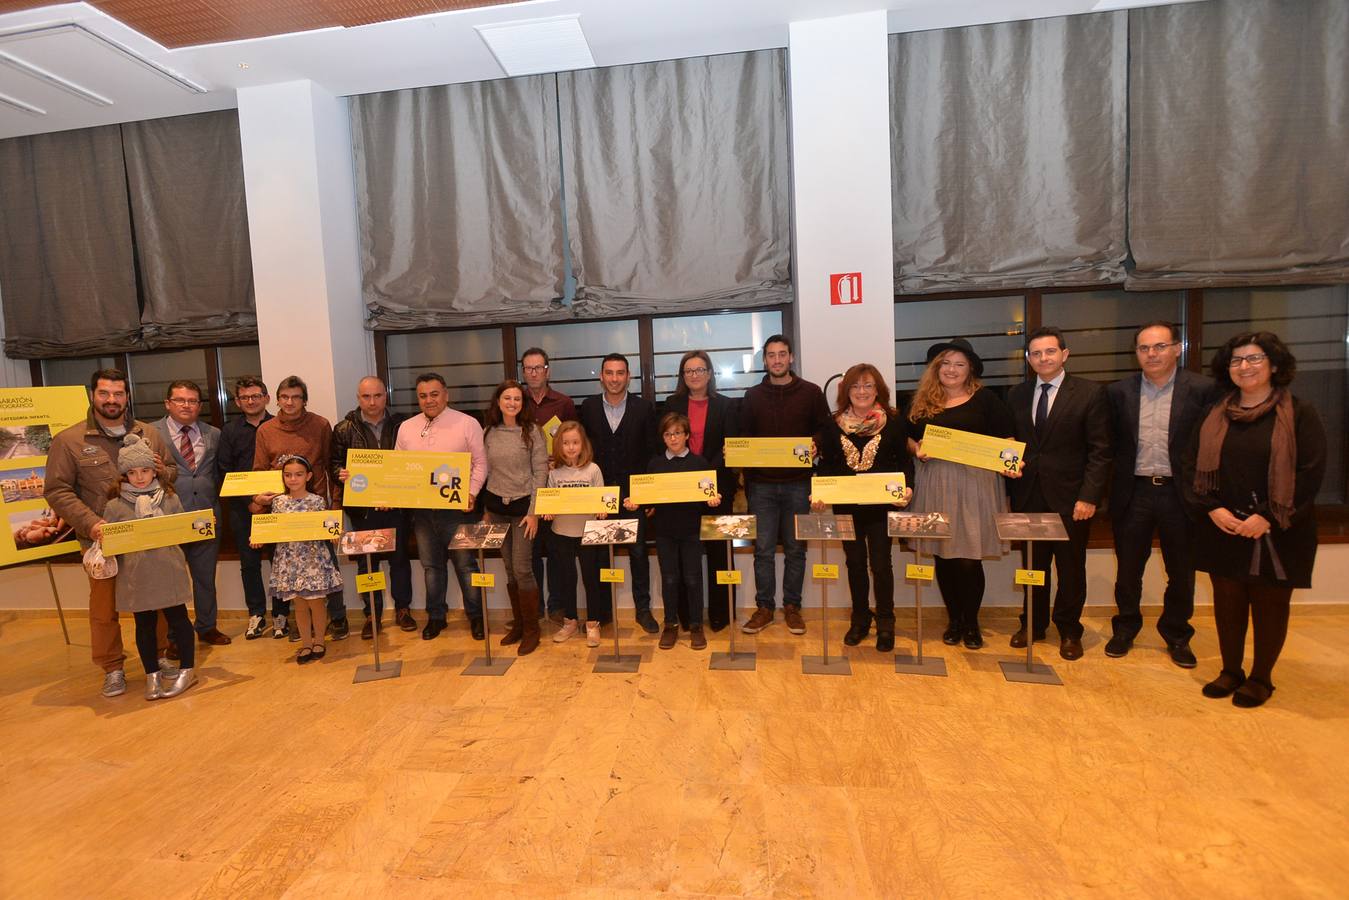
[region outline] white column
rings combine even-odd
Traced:
[[[871,362],[889,379],[894,369],[893,285],[888,71],[886,11],[876,11],[789,24],[789,79],[794,210],[797,365],[802,376],[819,384],[857,362]],[[861,304],[831,305],[830,276],[837,273],[861,273]]]
[[[334,421],[354,405],[357,380],[375,370],[371,334],[364,330],[349,115],[346,98],[335,97],[308,80],[238,90],[238,108],[256,298],[262,375],[273,393],[278,380],[295,373],[309,385],[309,409]]]

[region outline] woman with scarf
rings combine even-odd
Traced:
[[[874,365],[864,363],[851,366],[840,381],[836,399],[836,410],[829,424],[815,439],[820,458],[817,473],[824,476],[903,472],[906,486],[904,496],[895,506],[906,506],[912,492],[907,486],[913,479],[913,463],[907,448],[906,423],[890,405],[890,391],[880,371]],[[843,642],[850,647],[860,644],[869,634],[873,616],[868,598],[874,581],[875,613],[878,652],[892,652],[894,644],[894,580],[887,524],[888,505],[836,505],[834,514],[853,516],[856,540],[843,542],[852,605],[851,622]],[[823,510],[824,504],[812,500],[812,509]]]
[[[1326,468],[1326,435],[1315,409],[1292,395],[1288,389],[1297,368],[1292,353],[1274,333],[1249,331],[1229,339],[1212,360],[1212,372],[1219,387],[1227,391],[1200,422],[1193,482],[1194,502],[1206,514],[1197,534],[1197,569],[1210,573],[1216,620],[1223,671],[1202,689],[1209,698],[1231,697],[1235,706],[1257,707],[1273,693],[1272,670],[1286,638],[1292,589],[1310,587],[1317,542],[1314,502]],[[1254,625],[1254,656],[1249,676],[1242,670],[1248,620]]]

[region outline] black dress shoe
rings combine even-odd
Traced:
[[[965,649],[975,650],[980,649],[984,645],[981,630],[977,625],[965,628],[962,638]]]
[[[1134,639],[1117,634],[1112,636],[1105,646],[1104,651],[1106,656],[1113,658],[1121,658],[1129,653]]]
[[[877,636],[876,648],[878,652],[885,653],[889,653],[893,651],[894,647],[894,632],[878,631]]]
[[[707,628],[714,633],[720,632],[728,626],[729,622],[710,622],[709,620]]]
[[[1197,659],[1187,642],[1168,644],[1168,652],[1172,661],[1178,666],[1185,669],[1192,669],[1197,667]]]
[[[649,609],[639,609],[636,613],[635,618],[637,623],[646,633],[653,634],[659,632],[661,629]]]
[[[446,627],[446,621],[441,619],[429,619],[422,631],[422,640],[431,640],[437,637]]]
[[[1244,671],[1230,672],[1224,669],[1215,679],[1203,686],[1202,693],[1206,698],[1219,699],[1229,696],[1244,684],[1246,677]]]
[[[1023,650],[1026,646],[1026,629],[1023,627],[1014,634],[1010,640],[1010,647]],[[1046,638],[1046,633],[1036,633],[1033,638],[1037,642],[1043,642]]]
[[[1079,638],[1069,637],[1063,637],[1060,643],[1060,655],[1063,659],[1072,661],[1081,658],[1083,654],[1083,648]]]
[[[866,638],[870,630],[870,624],[862,625],[853,623],[845,635],[843,639],[844,644],[848,646],[857,646]]]
[[[471,635],[474,640],[483,640],[485,632],[482,618],[473,618],[469,619]]]
[[[963,628],[960,624],[952,622],[947,627],[942,636],[942,640],[944,644],[953,646],[959,644],[963,635]]]

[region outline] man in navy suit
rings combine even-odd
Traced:
[[[168,414],[154,424],[172,452],[172,463],[176,465],[178,473],[175,487],[185,511],[213,510],[219,527],[220,520],[219,487],[216,458],[221,432],[211,424],[199,420],[202,395],[200,387],[190,380],[178,380],[169,384],[165,405]],[[214,538],[182,545],[192,579],[195,628],[200,643],[218,645],[231,644],[231,639],[217,629],[217,601],[215,577],[219,546],[218,528]]]
[[[1188,644],[1194,632],[1190,622],[1194,606],[1195,565],[1188,531],[1191,526],[1181,491],[1183,464],[1195,427],[1217,395],[1212,378],[1178,368],[1183,346],[1178,326],[1165,321],[1145,323],[1136,333],[1134,343],[1141,372],[1112,383],[1106,390],[1112,413],[1115,460],[1110,502],[1117,567],[1115,597],[1118,613],[1112,620],[1113,635],[1105,647],[1107,657],[1126,656],[1142,627],[1141,602],[1143,573],[1150,555],[1154,532],[1159,536],[1167,583],[1157,629],[1166,643],[1171,660],[1183,668],[1195,668],[1196,659]]]
[[[1012,647],[1025,647],[1028,634],[1035,640],[1043,639],[1050,619],[1050,562],[1055,562],[1059,585],[1053,606],[1053,620],[1060,636],[1060,656],[1071,661],[1082,657],[1082,628],[1080,620],[1086,598],[1086,553],[1090,522],[1106,490],[1111,460],[1109,407],[1102,384],[1069,375],[1063,368],[1070,354],[1060,329],[1044,326],[1029,334],[1026,355],[1035,377],[1014,387],[1008,396],[1015,418],[1017,440],[1027,443],[1021,476],[1009,482],[1013,509],[1020,512],[1055,512],[1061,517],[1069,538],[1066,542],[1037,541],[1033,545],[1032,568],[1045,571],[1045,584],[1032,590],[1032,622],[1027,623],[1023,613],[1021,629],[1012,639]]]

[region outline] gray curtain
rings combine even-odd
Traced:
[[[1214,0],[1131,12],[1129,240],[1136,266],[1126,284],[1136,289],[1349,281],[1349,4],[1341,0]]]
[[[142,283],[142,340],[147,347],[194,346],[256,339],[256,317],[237,111],[224,111],[138,122],[122,126],[128,192]]]
[[[789,181],[785,55],[775,49],[558,74],[569,244],[577,286],[575,308],[577,316],[628,315],[791,301]]]
[[[897,35],[890,37],[892,178],[896,291],[902,293],[1096,284],[1122,281],[1125,244],[1127,19],[1123,12],[1089,15]]]
[[[122,144],[118,125],[0,140],[0,293],[3,297],[6,355],[15,358],[81,356],[137,349],[140,326]]]
[[[557,146],[555,77],[548,75],[365,95],[353,98],[351,106],[364,294],[369,328],[398,329],[452,326],[564,316],[552,302],[562,295],[564,275],[560,179]]]

